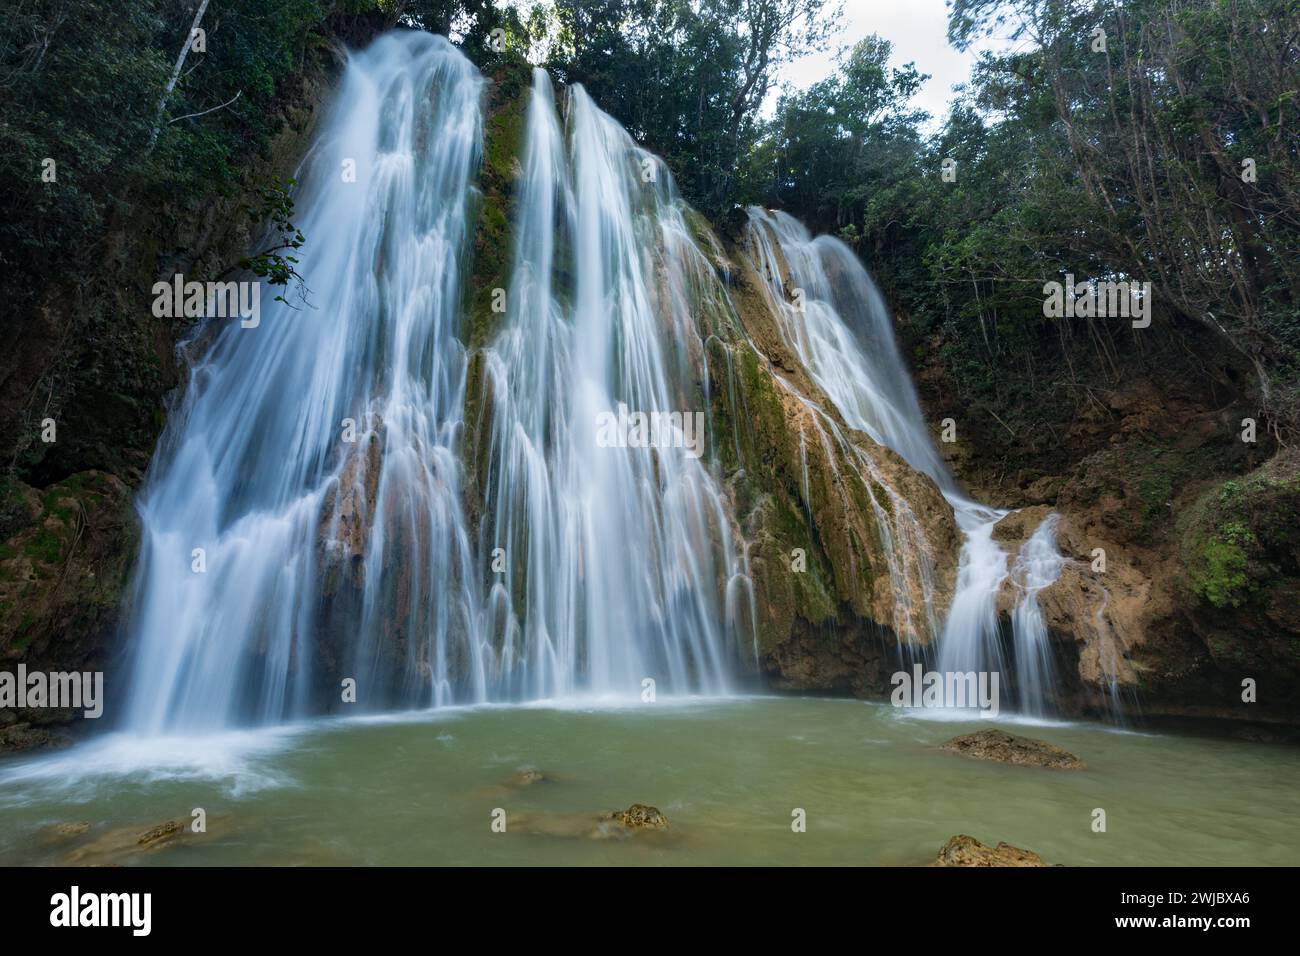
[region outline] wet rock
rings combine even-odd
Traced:
[[[634,803],[629,808],[597,816],[587,813],[551,812],[533,812],[512,816],[509,822],[509,831],[527,833],[532,835],[596,840],[625,840],[663,837],[671,840],[674,835],[665,816],[655,807]]]
[[[151,848],[159,846],[172,840],[185,830],[181,822],[170,820],[152,828],[140,835],[136,841],[137,845],[143,848]]]
[[[938,857],[932,865],[940,867],[1043,867],[1048,866],[1037,853],[1000,842],[994,847],[990,847],[970,836],[962,834],[952,837],[939,852]]]
[[[1045,519],[1053,513],[1051,508],[1044,506],[1025,507],[1014,511],[996,523],[992,532],[993,539],[1001,543],[1018,546],[1020,542],[1027,540]]]
[[[667,819],[657,808],[651,806],[639,804],[633,804],[628,809],[614,812],[608,815],[605,819],[616,822],[631,830],[668,830],[669,826]]]
[[[112,654],[115,627],[139,538],[130,488],[115,475],[88,469],[39,489],[12,478],[0,480],[0,670],[12,671],[21,663],[29,672],[99,671]],[[0,753],[66,746],[83,729],[84,708],[29,707],[18,710],[0,710]],[[110,678],[106,700],[116,700]]]
[[[1054,642],[1064,654],[1064,658],[1077,660],[1074,674],[1062,674],[1056,704],[1066,710],[1106,707],[1113,704],[1119,691],[1131,694],[1139,679],[1129,656],[1147,638],[1151,617],[1167,614],[1172,605],[1141,567],[1144,561],[1099,533],[1099,528],[1083,529],[1078,517],[1045,507],[1026,507],[1003,518],[993,529],[993,538],[1014,557],[1049,515],[1057,513],[1056,542],[1065,562],[1056,581],[1038,592],[1037,601]],[[1024,592],[1009,575],[996,598],[999,614],[1010,615]],[[1098,554],[1108,556],[1104,574],[1093,567]]]
[[[1063,749],[1039,740],[1010,734],[1000,730],[990,729],[956,737],[944,743],[941,748],[973,758],[1027,766],[1040,766],[1058,769],[1083,769],[1087,765],[1076,756]]]
[[[63,728],[37,726],[23,722],[0,728],[0,752],[19,752],[41,748],[46,749],[58,749],[70,746],[73,742],[73,736]],[[58,714],[69,713],[61,709]]]

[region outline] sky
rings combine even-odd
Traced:
[[[958,52],[947,43],[947,12],[945,0],[827,0],[828,8],[843,3],[843,13],[826,52],[808,55],[783,64],[776,77],[777,85],[786,82],[801,90],[831,75],[836,70],[835,55],[840,48],[847,48],[873,32],[893,43],[892,65],[899,66],[912,61],[920,72],[931,76],[913,100],[913,105],[931,114],[931,128],[938,128],[947,113],[953,85],[965,81],[976,58],[976,51]],[[774,88],[763,108],[768,115],[775,107],[778,92]],[[506,0],[525,13],[533,0]]]
[[[919,72],[932,75],[913,101],[913,105],[930,113],[937,124],[946,114],[952,86],[967,80],[976,52],[959,53],[947,43],[947,11],[944,0],[844,0],[842,29],[825,54],[812,54],[786,64],[779,73],[778,82],[787,81],[797,88],[804,88],[831,75],[835,68],[834,55],[838,45],[849,46],[873,32],[890,41],[894,47],[893,66],[914,62]]]

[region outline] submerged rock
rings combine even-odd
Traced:
[[[933,865],[940,867],[1043,867],[1048,866],[1037,853],[1000,842],[994,847],[990,847],[970,836],[962,834],[952,837],[940,851]]]
[[[650,837],[671,836],[668,820],[656,807],[635,803],[628,808],[601,815],[553,811],[531,812],[511,817],[509,830],[533,835],[598,840],[624,840],[642,836]]]
[[[91,823],[83,821],[76,822],[65,822],[53,824],[43,827],[39,832],[42,842],[49,844],[66,842],[83,836],[91,830]]]
[[[513,772],[506,778],[498,783],[482,787],[475,790],[476,797],[486,799],[503,800],[516,795],[518,791],[530,788],[543,783],[556,783],[559,779],[550,773],[531,767],[523,767]]]
[[[504,785],[512,789],[519,789],[545,782],[549,782],[553,779],[542,771],[532,768],[523,768],[514,772],[507,780]]]
[[[91,837],[93,829],[89,824],[76,823],[58,825],[63,831],[56,842],[71,844],[58,862],[60,865],[109,866],[129,864],[144,855],[150,855],[157,851],[202,843],[229,829],[230,817],[223,815],[208,817],[206,830],[197,833],[191,830],[189,818],[169,819],[143,830],[137,825],[119,826],[94,834],[93,838],[82,840],[78,838]]]
[[[1076,756],[1063,749],[1039,740],[1010,734],[1000,730],[990,729],[956,737],[944,743],[941,748],[974,758],[1018,765],[1050,767],[1056,769],[1084,769],[1087,765]]]

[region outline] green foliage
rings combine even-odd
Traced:
[[[1215,537],[1208,540],[1203,545],[1201,557],[1204,564],[1197,582],[1197,591],[1215,607],[1240,606],[1242,599],[1239,593],[1245,588],[1248,579],[1246,574],[1247,560],[1245,550],[1238,544]]]
[[[8,8],[0,17],[0,173],[8,185],[0,202],[0,261],[6,266],[5,289],[20,303],[29,302],[44,285],[92,255],[113,217],[173,200],[231,194],[239,187],[248,157],[268,151],[286,87],[300,78],[308,58],[319,50],[326,12],[316,0],[228,0],[210,4],[200,25],[206,32],[205,51],[190,50],[170,96],[163,97],[198,4],[151,0],[122,4],[96,0],[37,0]],[[55,181],[42,179],[46,159],[54,160]]]
[[[760,133],[759,110],[773,84],[777,67],[790,57],[823,48],[833,22],[826,0],[714,0],[702,4],[679,0],[555,0],[556,36],[548,64],[563,81],[582,84],[598,104],[621,121],[636,140],[668,161],[686,198],[713,219],[728,211],[744,190],[737,173]]]
[[[779,100],[774,120],[767,124],[750,160],[745,188],[769,204],[795,210],[819,229],[838,232],[850,243],[868,255],[894,231],[896,210],[909,204],[917,186],[915,175],[923,145],[918,130],[926,115],[909,109],[907,103],[926,78],[911,65],[892,69],[887,65],[893,50],[888,42],[871,35],[857,44],[843,61],[841,71],[801,93],[787,93]],[[868,235],[872,239],[867,249],[858,244]]]
[[[1294,133],[1300,105],[1294,0],[1132,0],[1120,6],[1070,0],[953,0],[950,39],[965,46],[987,31],[1020,37],[1011,53],[982,55],[945,125],[933,135],[909,101],[925,78],[912,64],[893,66],[890,44],[873,35],[843,53],[836,74],[804,91],[783,91],[769,120],[761,115],[783,61],[827,46],[839,22],[833,0],[541,0],[532,4],[476,0],[220,0],[205,12],[206,51],[189,53],[174,89],[158,109],[198,2],[29,0],[0,12],[0,169],[8,187],[0,199],[0,282],[11,308],[29,308],[40,291],[93,256],[114,218],[247,191],[248,158],[267,154],[287,97],[334,39],[362,41],[379,26],[397,23],[449,34],[488,75],[541,50],[557,80],[580,83],[645,146],[665,157],[686,197],[717,223],[750,201],[781,207],[849,244],[873,269],[887,297],[899,308],[910,350],[945,365],[965,402],[984,402],[1010,416],[1034,414],[1057,389],[1087,387],[1070,358],[1086,342],[1104,367],[1107,354],[1138,345],[1122,322],[1043,317],[1043,284],[1069,273],[1081,278],[1127,277],[1153,282],[1160,329],[1213,335],[1261,384],[1270,431],[1285,439],[1300,416],[1300,153]],[[305,238],[293,227],[287,193],[272,185],[245,205],[271,225],[272,244],[246,261],[254,272],[284,287],[295,281],[294,252]],[[1088,39],[1097,23],[1107,31],[1107,52],[1094,52]],[[1256,182],[1244,182],[1239,171],[1247,158],[1256,162]],[[57,162],[57,181],[40,178],[46,157]],[[940,176],[943,160],[955,161],[955,183]]]
[[[1244,478],[1226,481],[1202,496],[1191,510],[1184,537],[1183,550],[1193,591],[1218,608],[1242,606],[1255,592],[1268,589],[1276,582],[1300,572],[1300,482],[1294,457],[1283,456],[1262,470]]]
[[[751,157],[750,199],[779,206],[850,243],[872,267],[889,299],[900,306],[912,341],[936,340],[941,359],[968,401],[983,401],[1018,415],[1032,415],[1052,390],[1087,387],[1067,357],[1094,348],[1097,369],[1109,366],[1108,354],[1140,348],[1138,334],[1112,319],[1048,319],[1042,314],[1043,285],[1069,273],[1080,279],[1126,278],[1153,283],[1157,334],[1209,335],[1256,380],[1273,431],[1284,438],[1300,425],[1300,206],[1300,146],[1295,136],[1300,66],[1294,43],[1300,17],[1293,0],[1198,0],[1173,6],[1156,0],[1133,0],[1120,6],[1056,0],[955,0],[949,36],[963,46],[987,32],[1020,38],[1008,54],[983,54],[943,129],[927,138],[905,104],[915,71],[887,69],[888,45],[873,37],[858,46],[840,74],[802,93],[784,96]],[[1091,37],[1099,23],[1106,31],[1107,51],[1093,51]],[[1242,180],[1245,159],[1256,162],[1256,182]],[[943,160],[955,161],[955,182],[941,177]]]
[[[278,182],[255,188],[252,192],[253,201],[244,205],[244,209],[253,222],[265,224],[268,230],[271,244],[260,252],[240,260],[239,266],[266,280],[269,284],[285,287],[291,282],[297,283],[300,297],[305,298],[307,290],[296,268],[299,259],[287,253],[300,249],[305,244],[305,237],[292,222],[294,207],[291,191],[297,180],[290,179],[284,183]],[[275,300],[288,303],[282,294],[276,294]]]

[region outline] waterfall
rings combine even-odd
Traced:
[[[786,213],[750,208],[748,238],[751,258],[768,285],[769,298],[784,322],[785,339],[849,426],[861,430],[899,454],[916,469],[930,476],[948,501],[963,537],[954,597],[938,639],[938,668],[946,672],[993,671],[1009,675],[1010,665],[1003,648],[996,597],[1009,577],[1019,587],[1012,623],[1018,703],[1023,711],[1038,714],[1052,682],[1051,654],[1046,627],[1037,603],[1037,592],[1055,581],[1063,562],[1054,546],[1055,515],[1044,521],[1021,552],[1014,570],[1008,568],[1008,556],[993,537],[994,526],[1010,512],[970,501],[960,491],[929,436],[913,386],[895,342],[890,315],[876,284],[849,248],[831,236],[812,237],[807,228]]]
[[[446,40],[423,33],[389,34],[350,58],[336,101],[300,174],[298,225],[311,243],[301,265],[310,303],[269,302],[255,328],[227,322],[195,364],[180,405],[174,410],[138,503],[144,534],[127,621],[134,652],[128,724],[141,731],[219,727],[241,720],[272,722],[307,706],[312,666],[322,646],[360,686],[380,678],[379,634],[395,635],[409,666],[402,675],[440,688],[448,682],[453,641],[461,640],[479,694],[484,686],[484,647],[470,638],[477,602],[454,449],[463,397],[466,355],[456,336],[470,188],[480,160],[482,78]],[[436,632],[432,646],[417,637]],[[355,182],[341,173],[354,164]]]
[[[729,688],[733,660],[753,642],[726,596],[746,574],[731,536],[721,487],[705,459],[675,440],[648,447],[600,448],[597,422],[616,420],[620,413],[680,413],[685,429],[706,419],[707,397],[692,386],[704,372],[701,338],[688,297],[678,296],[701,255],[688,238],[670,174],[658,160],[638,148],[619,124],[596,108],[580,85],[568,91],[566,143],[546,73],[536,69],[528,117],[513,271],[505,326],[488,352],[492,469],[485,507],[493,519],[483,539],[483,550],[511,556],[493,586],[491,628],[510,659],[518,658],[516,694],[543,696],[573,693],[580,681],[596,693],[630,693],[652,678],[660,688],[721,693]]]
[[[492,315],[468,314],[486,80],[448,41],[427,34],[400,30],[353,54],[300,173],[295,218],[307,239],[299,268],[309,294],[268,300],[256,324],[207,322],[188,345],[192,371],[172,413],[138,502],[144,534],[124,619],[132,654],[128,725],[139,734],[273,723],[298,714],[337,710],[351,692],[360,710],[577,696],[731,692],[757,662],[756,604],[747,555],[713,448],[706,342],[728,350],[747,339],[728,293],[719,244],[677,194],[670,172],[574,85],[560,110],[545,72],[535,70],[514,191],[506,288],[492,291]],[[900,644],[931,640],[975,669],[999,662],[995,594],[1010,571],[990,532],[1003,513],[962,499],[928,435],[881,296],[857,258],[838,240],[812,237],[791,217],[751,209],[748,252],[767,281],[766,296],[793,351],[840,414],[836,419],[773,373],[811,412],[799,447],[815,442],[866,486],[892,583],[893,625]],[[871,455],[842,425],[863,431],[939,483],[967,536],[953,611],[941,625],[922,525]],[[1016,609],[1028,656],[1046,645],[1036,603]],[[1024,555],[1023,602],[1045,587],[1048,561]],[[1051,680],[1045,664],[1032,677],[1036,687]]]
[[[944,475],[943,465],[924,431],[919,405],[894,344],[888,313],[872,281],[847,247],[830,237],[812,238],[805,227],[786,213],[749,209],[748,253],[764,284],[766,302],[779,321],[784,338],[811,377],[833,403],[846,424],[871,436],[876,442],[893,448],[918,470]],[[899,640],[927,640],[938,631],[932,570],[921,526],[906,499],[894,492],[871,457],[851,442],[834,420],[803,395],[798,398],[810,407],[829,461],[836,461],[836,448],[866,486],[883,489],[891,504],[887,509],[872,495],[868,496],[889,568],[893,601],[893,628]],[[920,607],[913,598],[912,582],[919,583]],[[779,374],[778,383],[790,387]]]
[[[703,454],[707,380],[689,294],[708,268],[690,236],[668,171],[574,87],[562,130],[545,74],[537,74],[522,154],[513,261],[503,326],[481,354],[467,347],[465,296],[483,132],[484,79],[444,38],[402,30],[350,55],[338,92],[300,174],[296,205],[308,302],[272,301],[255,327],[211,326],[194,342],[192,374],[166,430],[138,503],[145,535],[125,619],[133,655],[128,725],[142,733],[276,722],[294,714],[336,709],[349,680],[362,709],[534,698],[583,693],[639,694],[651,679],[660,691],[723,693],[730,687],[739,661],[753,661],[754,616],[745,555],[733,539],[718,481]],[[655,447],[601,447],[599,425],[604,414],[664,413],[680,427]],[[463,454],[486,434],[484,481],[472,481]],[[464,421],[469,399],[487,396],[476,419]]]

